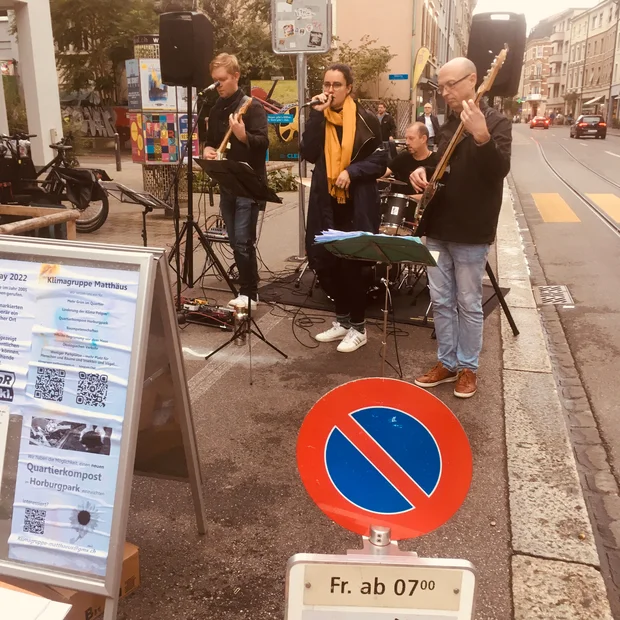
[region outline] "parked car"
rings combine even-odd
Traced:
[[[589,136],[602,139],[606,139],[607,126],[602,116],[598,115],[580,115],[570,127],[570,138],[578,138],[586,136]]]
[[[530,128],[532,129],[536,127],[541,127],[544,129],[549,129],[550,119],[540,116],[535,116],[530,122]]]

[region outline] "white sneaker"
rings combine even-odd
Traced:
[[[249,297],[246,295],[239,295],[238,297],[228,302],[228,307],[238,307],[247,308],[249,301]],[[256,309],[258,302],[258,296],[256,300],[251,301],[252,307],[251,305],[252,311]]]
[[[337,351],[347,353],[353,352],[367,344],[367,333],[365,329],[364,332],[360,332],[356,329],[352,327],[348,331],[341,343],[337,346]]]
[[[348,334],[349,328],[343,327],[339,322],[335,321],[330,329],[316,335],[315,338],[317,341],[326,343],[341,340]]]

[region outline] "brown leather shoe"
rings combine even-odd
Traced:
[[[461,398],[470,398],[477,392],[477,377],[476,373],[468,369],[459,371],[457,380],[454,391],[454,396]]]
[[[441,362],[437,362],[437,364],[428,372],[414,380],[415,385],[425,388],[431,388],[444,383],[453,382],[457,380],[457,373],[454,371],[450,371],[446,368],[445,368]]]

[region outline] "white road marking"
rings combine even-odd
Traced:
[[[615,157],[619,157],[620,159],[620,154],[615,153],[608,151],[606,151],[604,152],[610,155]]]
[[[579,144],[584,147],[587,147],[588,145],[582,142],[579,143]]]
[[[569,139],[570,138],[565,138],[565,137],[561,139],[568,141]]]

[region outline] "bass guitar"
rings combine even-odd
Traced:
[[[413,234],[416,237],[419,226],[427,208],[435,196],[440,184],[440,182],[446,171],[450,160],[456,148],[462,139],[464,132],[464,125],[462,120],[444,152],[432,176],[421,197],[412,222]],[[484,94],[490,90],[496,78],[506,59],[508,52],[508,46],[505,46],[495,58],[484,79],[476,92],[475,101],[477,106]]]

